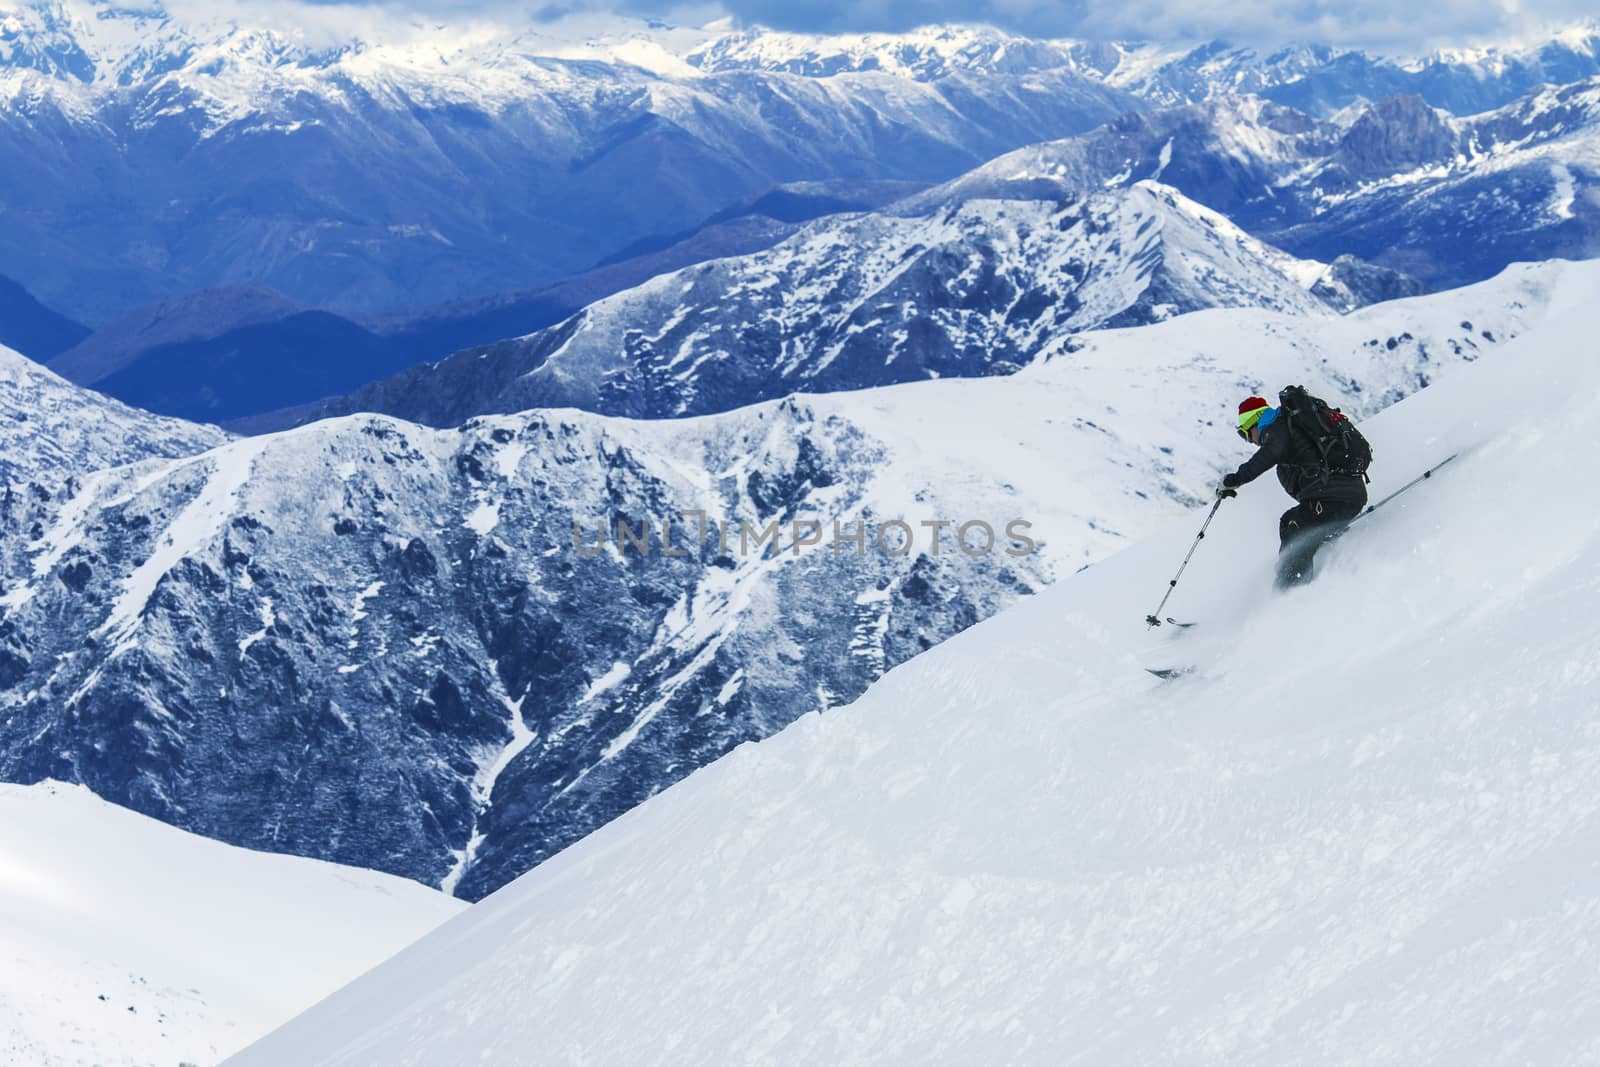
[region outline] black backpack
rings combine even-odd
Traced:
[[[1300,465],[1310,486],[1322,485],[1335,475],[1359,477],[1366,481],[1372,455],[1371,445],[1340,410],[1311,395],[1300,385],[1284,387],[1280,394],[1280,409],[1287,420],[1292,435],[1310,447],[1300,449],[1301,454],[1316,458]]]

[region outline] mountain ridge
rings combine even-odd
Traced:
[[[190,26],[155,8],[101,19],[56,5],[33,31],[19,29],[9,66],[0,65],[0,138],[20,160],[0,185],[18,220],[0,251],[31,290],[95,325],[146,303],[220,285],[265,285],[309,305],[362,314],[403,310],[489,292],[546,285],[582,271],[640,241],[678,233],[779,183],[827,179],[928,181],[950,176],[1009,147],[1091,126],[1136,103],[1128,95],[1065,70],[930,82],[799,78],[753,71],[652,70],[597,52],[475,25],[429,33],[407,26],[394,42],[325,48],[301,38],[213,14]],[[81,79],[72,73],[103,36],[109,59]],[[127,210],[107,212],[107,188]],[[650,190],[637,187],[641,168],[654,176]],[[186,151],[181,169],[171,160],[175,145]]]
[[[475,415],[557,405],[644,418],[709,413],[798,391],[835,391],[927,378],[1005,373],[1048,355],[1080,331],[1154,321],[1211,306],[1261,306],[1317,315],[1329,306],[1308,291],[1325,266],[1296,261],[1241,232],[1225,218],[1154,182],[1061,200],[967,200],[940,212],[862,214],[814,223],[766,252],[684,268],[598,302],[564,322],[525,338],[468,350],[299,413],[298,422],[357,411],[382,411],[432,425],[453,425]]]
[[[880,188],[859,183],[816,183],[776,187],[752,202],[724,211],[688,233],[671,235],[660,249],[635,248],[628,257],[541,289],[509,291],[394,316],[345,316],[307,306],[259,286],[215,289],[135,310],[50,361],[53,371],[161,414],[227,424],[248,433],[270,426],[254,418],[263,412],[318,402],[454,351],[526,334],[561,321],[595,301],[682,266],[770,248],[814,216],[872,207],[902,191],[896,184]],[[284,368],[299,366],[300,372],[288,376]],[[265,371],[268,381],[249,380]]]
[[[1304,382],[1360,418],[1451,374],[1544,319],[1566,291],[1593,283],[1593,263],[1518,267],[1484,286],[1313,318],[1251,308],[1206,310],[1154,325],[1082,334],[1072,349],[1006,377],[915,382],[860,392],[802,396],[689,420],[635,421],[570,410],[487,417],[441,432],[379,416],[349,416],[183,458],[23,489],[0,500],[0,620],[0,775],[82,781],[107,799],[226,841],[383,869],[478,899],[717,756],[813,710],[850,700],[884,672],[1192,505],[1240,448],[1227,415],[1239,392],[1260,392],[1263,375]],[[988,552],[956,549],[956,526],[986,520],[995,539]],[[1011,556],[1012,520],[1027,520],[1035,551]],[[617,521],[642,534],[647,550],[627,547]],[[849,550],[849,530],[870,528],[860,552]],[[821,547],[800,549],[810,519]],[[728,535],[698,533],[697,513]],[[899,519],[916,539],[900,551]]]
[[[177,458],[201,452],[225,442],[230,436],[217,427],[198,425],[137,410],[110,398],[78,387],[22,355],[0,345],[0,489],[7,495],[32,484],[47,493],[61,490],[62,484],[99,470],[156,458]]]
[[[28,354],[31,358],[44,362],[79,343],[89,335],[89,329],[40,303],[19,284],[7,278],[0,277],[0,345]]]

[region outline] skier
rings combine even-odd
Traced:
[[[1309,581],[1314,553],[1360,515],[1367,502],[1366,472],[1372,450],[1346,417],[1295,385],[1280,392],[1280,408],[1271,408],[1263,397],[1251,396],[1238,405],[1238,434],[1258,448],[1256,454],[1222,480],[1218,497],[1235,497],[1238,489],[1276,466],[1280,484],[1298,503],[1283,514],[1279,522],[1280,546],[1276,583],[1280,590]]]

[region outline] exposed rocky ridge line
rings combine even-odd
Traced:
[[[1154,182],[1125,189],[1046,199],[970,200],[917,214],[880,212],[818,221],[769,251],[684,268],[598,302],[565,322],[521,339],[460,353],[296,414],[298,422],[357,411],[379,411],[431,425],[450,426],[478,414],[560,405],[644,418],[715,412],[799,391],[837,391],[932,378],[1006,374],[1059,350],[1079,331],[1153,322],[1207,307],[1262,307],[1311,315],[1331,313],[1327,304],[1307,291],[1324,267],[1297,261],[1251,238],[1223,217]]]
[[[46,494],[59,492],[64,483],[97,470],[162,457],[170,458],[200,453],[229,439],[220,429],[152,415],[69,383],[44,367],[0,345],[0,488],[6,493],[35,491],[25,487],[41,487]]]

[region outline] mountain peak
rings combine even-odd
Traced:
[[[1005,374],[1043,358],[1078,331],[1156,321],[1203,308],[1249,306],[1322,315],[1328,308],[1307,290],[1324,266],[1296,259],[1250,236],[1221,214],[1154,180],[1076,194],[1049,184],[1035,192],[902,202],[889,210],[820,219],[771,249],[685,268],[600,300],[566,321],[523,338],[458,353],[438,363],[418,367],[303,414],[307,418],[360,410],[382,410],[432,425],[454,425],[473,415],[566,405],[609,414],[655,418],[717,412],[795,392],[851,390],[924,379]],[[797,302],[794,293],[823,293],[828,301]]]
[[[1398,94],[1377,101],[1366,108],[1342,136],[1333,163],[1354,183],[1385,177],[1453,159],[1458,151],[1460,138],[1451,119],[1414,94]]]

